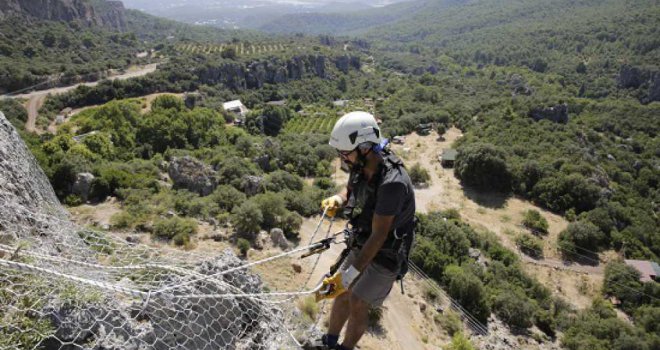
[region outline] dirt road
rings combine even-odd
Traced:
[[[26,130],[30,132],[36,132],[36,121],[38,117],[38,111],[44,103],[45,99],[48,95],[55,95],[64,93],[74,89],[81,85],[89,86],[92,87],[98,85],[99,81],[87,82],[64,87],[60,87],[44,90],[34,91],[29,93],[13,95],[9,98],[27,99],[26,107],[28,114],[28,119],[26,123]],[[155,71],[158,64],[150,64],[145,66],[132,69],[125,73],[112,76],[104,79],[115,80],[122,80],[142,76]]]

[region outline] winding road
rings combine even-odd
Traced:
[[[28,115],[28,119],[26,123],[26,130],[30,132],[37,132],[36,125],[36,121],[38,117],[38,112],[48,95],[55,95],[64,93],[83,85],[91,87],[98,85],[101,80],[93,82],[88,82],[80,83],[68,86],[35,91],[28,93],[6,96],[5,97],[17,99],[25,99],[28,101],[25,105]],[[127,72],[102,79],[103,80],[123,80],[132,78],[142,76],[155,71],[158,64],[156,63],[138,67]]]

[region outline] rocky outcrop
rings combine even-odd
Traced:
[[[648,103],[656,101],[660,101],[660,72],[655,69],[645,69],[625,64],[621,66],[617,80],[617,83],[620,88],[629,89],[642,89],[649,92],[644,96],[640,97],[641,103]]]
[[[59,221],[68,219],[68,214],[61,206],[47,178],[15,129],[0,111],[0,204],[0,230],[10,236],[4,238],[5,243],[14,239],[29,237],[36,234],[42,235],[45,242],[56,239],[56,237],[49,237],[46,228],[50,230],[64,229],[68,226]]]
[[[228,62],[217,64],[208,64],[195,72],[203,84],[222,84],[232,89],[247,89],[260,88],[267,84],[278,84],[313,76],[327,78],[326,65],[326,57],[322,55],[308,55],[306,56],[296,56],[287,60],[275,58],[248,63]],[[335,63],[347,69],[360,69],[360,57],[348,56],[341,56]]]
[[[632,66],[628,65],[622,65],[620,69],[619,74],[617,81],[619,87],[624,88],[639,88],[649,77],[648,72],[637,67]]]
[[[248,175],[243,178],[242,183],[242,188],[244,193],[249,196],[253,196],[263,191],[263,177]]]
[[[339,70],[346,74],[352,68],[356,70],[359,70],[361,66],[361,62],[359,56],[354,56],[344,55],[338,57],[334,59],[335,65]]]
[[[270,236],[271,240],[273,243],[273,245],[277,246],[284,250],[288,249],[289,247],[289,243],[286,238],[284,234],[282,229],[276,228],[274,228],[270,230]]]
[[[511,92],[512,96],[521,95],[531,95],[533,92],[533,90],[522,76],[518,74],[513,74],[509,79],[509,85],[512,91]]]
[[[569,119],[568,110],[568,104],[561,104],[550,107],[542,107],[533,109],[530,114],[533,119],[537,121],[545,119],[558,123],[567,123]]]
[[[126,26],[125,10],[121,1],[98,1],[93,5],[91,2],[83,0],[0,0],[0,21],[10,17],[19,17],[29,19],[60,21],[79,21],[88,25],[97,25],[120,30],[124,30]]]
[[[94,175],[90,173],[80,173],[76,175],[76,178],[71,189],[71,193],[78,196],[83,202],[87,201],[91,191],[92,183],[94,180]]]
[[[184,188],[192,192],[197,193],[201,196],[205,196],[211,194],[217,186],[216,172],[209,166],[198,160],[189,156],[185,156],[180,158],[174,158],[170,163],[168,169],[168,174],[174,183],[174,186],[178,188]]]
[[[648,97],[648,102],[660,101],[660,72],[656,72],[653,76],[651,80]]]

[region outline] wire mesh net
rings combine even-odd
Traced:
[[[86,230],[62,221],[50,223],[50,227],[56,226],[62,236],[45,244],[39,236],[23,238],[13,245],[0,244],[0,273],[1,349],[29,348],[66,349],[88,348],[97,349],[271,349],[286,348],[292,343],[285,327],[285,315],[278,303],[282,298],[263,291],[263,283],[259,277],[241,267],[246,264],[229,250],[211,258],[171,249],[156,249],[123,241],[105,233]],[[38,223],[45,223],[36,215]]]
[[[61,206],[46,177],[16,131],[0,111],[0,349],[285,349],[298,347],[290,330],[301,332],[294,306],[301,296],[307,296],[315,290],[304,290],[311,276],[310,271],[306,281],[288,286],[289,291],[269,291],[269,286],[257,272],[267,271],[276,258],[289,258],[289,254],[303,252],[306,248],[300,247],[252,262],[239,259],[230,249],[203,255],[166,246],[157,248],[133,242],[108,232],[91,230],[74,224],[65,209]]]

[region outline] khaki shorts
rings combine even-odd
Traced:
[[[350,289],[355,295],[372,306],[378,307],[382,305],[387,296],[388,296],[397,277],[397,273],[391,271],[377,263],[371,262],[361,274],[357,278],[353,283]],[[353,248],[343,263],[340,269],[345,270],[352,264],[360,251]]]

